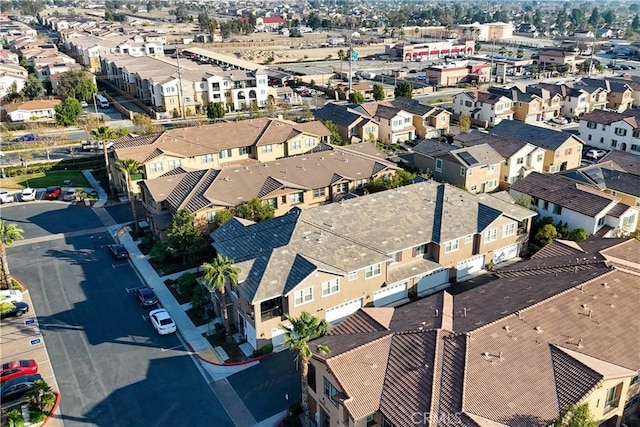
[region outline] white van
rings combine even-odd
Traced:
[[[107,99],[102,95],[101,94],[97,94],[96,97],[96,101],[100,108],[109,108],[109,103]]]

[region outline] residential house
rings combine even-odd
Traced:
[[[607,78],[608,80],[626,84],[632,89],[632,107],[636,107],[640,106],[640,77],[636,76],[626,76],[623,78]],[[0,50],[0,56],[2,53]]]
[[[515,86],[510,88],[495,87],[491,87],[487,90],[495,95],[507,97],[512,101],[513,119],[528,123],[535,123],[543,120],[543,117],[545,101],[537,95],[520,91],[522,90]]]
[[[303,105],[304,103],[302,97],[289,86],[277,87],[269,86],[267,90],[268,90],[268,99],[276,105],[285,104],[285,105],[296,106]]]
[[[511,185],[509,192],[514,198],[530,198],[532,208],[536,210],[541,217],[551,217],[555,223],[559,221],[567,223],[570,229],[582,228],[590,235],[597,234],[602,237],[614,236],[617,232],[628,233],[636,229],[638,220],[638,209],[623,203],[620,198],[600,191],[589,185],[581,184],[561,175],[546,175],[538,173],[531,174]]]
[[[453,96],[453,108],[454,114],[467,116],[474,120],[486,123],[486,126],[495,126],[504,120],[513,120],[513,102],[505,96],[498,95],[484,91],[477,90],[473,91],[467,91]]]
[[[412,123],[415,128],[415,132],[416,136],[422,139],[432,138],[444,135],[449,133],[449,126],[451,113],[441,107],[425,105],[416,100],[402,97],[399,97],[392,100],[384,101],[382,103],[401,109],[413,115]]]
[[[586,90],[582,88],[575,88],[565,84],[538,83],[536,86],[547,91],[552,95],[560,95],[560,113],[564,116],[568,118],[578,117],[583,114],[591,111],[590,93]]]
[[[593,238],[583,242],[554,241],[535,254],[533,258],[496,271],[497,279],[459,294],[443,291],[399,308],[365,307],[330,328],[324,336],[309,342],[313,352],[307,376],[310,412],[317,425],[332,427],[365,427],[372,426],[401,427],[413,425],[541,427],[552,425],[555,418],[568,406],[586,404],[598,425],[616,427],[630,423],[640,408],[640,353],[636,351],[640,325],[636,304],[640,290],[640,243],[633,240]],[[317,350],[321,344],[331,351],[325,355]]]
[[[579,138],[572,134],[556,130],[536,126],[516,121],[511,121],[507,120],[502,122],[491,130],[490,133],[507,137],[513,137],[531,144],[545,150],[544,163],[544,167],[543,171],[547,173],[555,173],[561,171],[581,166],[583,142]]]
[[[26,82],[26,78],[21,76],[16,75],[11,73],[0,71],[0,99],[4,98],[8,94],[15,88],[17,92],[21,91],[24,86]]]
[[[562,100],[563,98],[561,94],[554,91],[553,92],[546,88],[536,85],[530,85],[526,87],[526,92],[530,94],[535,95],[543,101],[543,104],[541,114],[541,120],[545,121],[559,116],[562,109]]]
[[[390,177],[399,169],[395,164],[383,159],[381,155],[371,144],[365,143],[360,145],[370,145],[375,154],[322,144],[308,153],[262,163],[231,165],[220,168],[199,170],[174,169],[157,178],[140,182],[143,203],[148,212],[149,222],[154,233],[162,237],[167,237],[165,228],[178,209],[186,209],[194,215],[197,224],[207,224],[212,222],[219,211],[233,208],[256,197],[273,207],[276,216],[284,215],[294,207],[304,209],[341,200],[348,193],[363,193],[366,182],[382,177]]]
[[[640,157],[630,153],[617,150],[613,150],[606,154],[605,156],[598,160],[598,163],[610,163],[617,168],[627,173],[635,175],[640,176]]]
[[[454,145],[465,147],[469,147],[477,145],[487,144],[499,154],[503,157],[504,161],[501,165],[499,184],[502,189],[507,188],[516,181],[525,177],[533,171],[543,173],[544,165],[545,150],[530,143],[518,139],[514,136],[511,137],[484,133],[479,131],[471,131],[473,132],[459,134],[454,139]]]
[[[156,178],[171,170],[181,167],[187,170],[201,170],[215,168],[233,164],[249,164],[257,162],[264,162],[307,152],[323,142],[328,142],[330,133],[322,123],[318,122],[297,123],[278,119],[250,119],[236,122],[225,122],[201,126],[166,130],[160,133],[134,137],[129,136],[116,140],[111,154],[112,160],[127,159],[135,159],[143,165],[141,175],[135,180]],[[123,174],[112,167],[115,188],[122,192],[126,187],[126,180]],[[135,185],[131,192],[139,193]]]
[[[609,150],[617,150],[637,155],[640,155],[640,113],[632,109],[621,113],[612,111],[600,110],[591,112],[580,117],[579,132],[580,137],[588,145]]]
[[[378,123],[378,139],[390,144],[396,144],[405,141],[412,141],[415,137],[415,128],[412,123],[413,121],[413,115],[403,109],[391,106],[378,102],[370,102],[353,107],[353,110]]]
[[[409,297],[431,293],[484,268],[485,264],[504,260],[518,256],[534,212],[517,205],[505,193],[502,198],[488,194],[475,195],[447,184],[425,181],[412,185],[303,210],[295,209],[282,216],[252,224],[234,219],[211,233],[214,248],[219,254],[231,258],[239,271],[239,282],[229,293],[228,316],[254,349],[271,343],[277,349],[282,349],[283,333],[280,327],[286,315],[297,316],[304,310],[332,323],[337,322],[365,305],[382,306],[407,302]]]
[[[579,56],[574,52],[550,49],[542,51],[538,54],[538,59],[534,62],[542,73],[554,71],[559,72],[564,69],[568,72],[572,73],[577,71],[577,65],[583,61],[579,61]]]
[[[437,181],[444,182],[467,189],[470,193],[481,193],[497,191],[499,187],[499,183],[501,167],[504,162],[504,158],[486,143],[462,148],[435,140],[424,140],[413,148],[413,159],[414,165],[422,170],[429,170]]]
[[[631,108],[633,104],[633,90],[627,83],[617,80],[587,78],[583,78],[573,84],[575,88],[592,87],[599,88],[607,92],[607,101],[606,108],[620,112],[624,111]]]
[[[30,122],[33,118],[42,119],[51,119],[55,118],[55,107],[62,102],[58,99],[44,99],[40,100],[33,100],[16,103],[9,103],[4,105],[4,113],[9,121],[14,122]]]
[[[346,105],[329,102],[321,108],[314,111],[314,118],[323,122],[330,121],[334,123],[343,141],[350,143],[356,143],[364,141],[377,141],[379,133],[379,125],[375,120],[353,109],[354,105]]]

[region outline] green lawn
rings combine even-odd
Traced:
[[[4,189],[21,189],[27,187],[27,182],[30,187],[35,188],[43,188],[51,186],[62,186],[64,180],[71,180],[71,186],[76,187],[91,187],[81,171],[49,171],[39,173],[12,177],[2,178],[0,181],[0,187]]]

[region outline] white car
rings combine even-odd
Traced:
[[[10,302],[14,303],[23,301],[23,297],[22,292],[21,292],[17,290],[1,290],[0,293],[0,302]]]
[[[589,158],[597,159],[607,154],[608,153],[604,150],[598,149],[591,149],[586,153],[586,157],[591,157]]]
[[[176,332],[176,325],[166,309],[158,309],[150,311],[149,315],[151,322],[158,333],[158,334],[163,335],[170,334]]]
[[[88,107],[88,103],[85,101],[80,101],[80,103],[81,107],[86,108]]]
[[[36,198],[36,189],[35,189],[29,187],[22,189],[21,196],[21,200],[24,201],[34,201]]]
[[[14,195],[4,190],[0,190],[0,203],[4,204],[5,203],[10,203],[15,201]]]
[[[550,119],[551,122],[556,124],[563,125],[568,124],[568,120],[566,118],[562,117],[555,117]]]

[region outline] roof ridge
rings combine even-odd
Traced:
[[[359,332],[359,334],[383,333],[383,335],[375,339],[349,349],[338,354],[332,357],[325,358],[326,361],[333,360],[340,358],[341,356],[349,354],[357,350],[368,347],[368,346],[387,338],[392,338],[396,334],[391,331],[369,331],[365,332]]]
[[[183,199],[177,209],[183,209],[188,203],[191,199],[193,195],[199,191],[203,181],[207,179],[211,174],[214,174],[214,181],[219,175],[219,169],[208,169],[203,171],[204,172],[189,192]],[[200,172],[199,170],[195,172]]]
[[[582,370],[587,370],[594,374],[594,376],[601,377],[581,398],[576,404],[580,403],[584,398],[585,396],[589,396],[596,388],[599,388],[604,380],[604,375],[601,374],[566,352],[564,348],[556,344],[550,342],[548,346],[557,348],[560,351],[567,357],[571,359],[574,363],[580,366]],[[556,371],[554,368],[553,355],[551,355],[551,364],[552,370]],[[555,374],[554,376],[555,383],[556,393],[557,391],[557,379]]]

